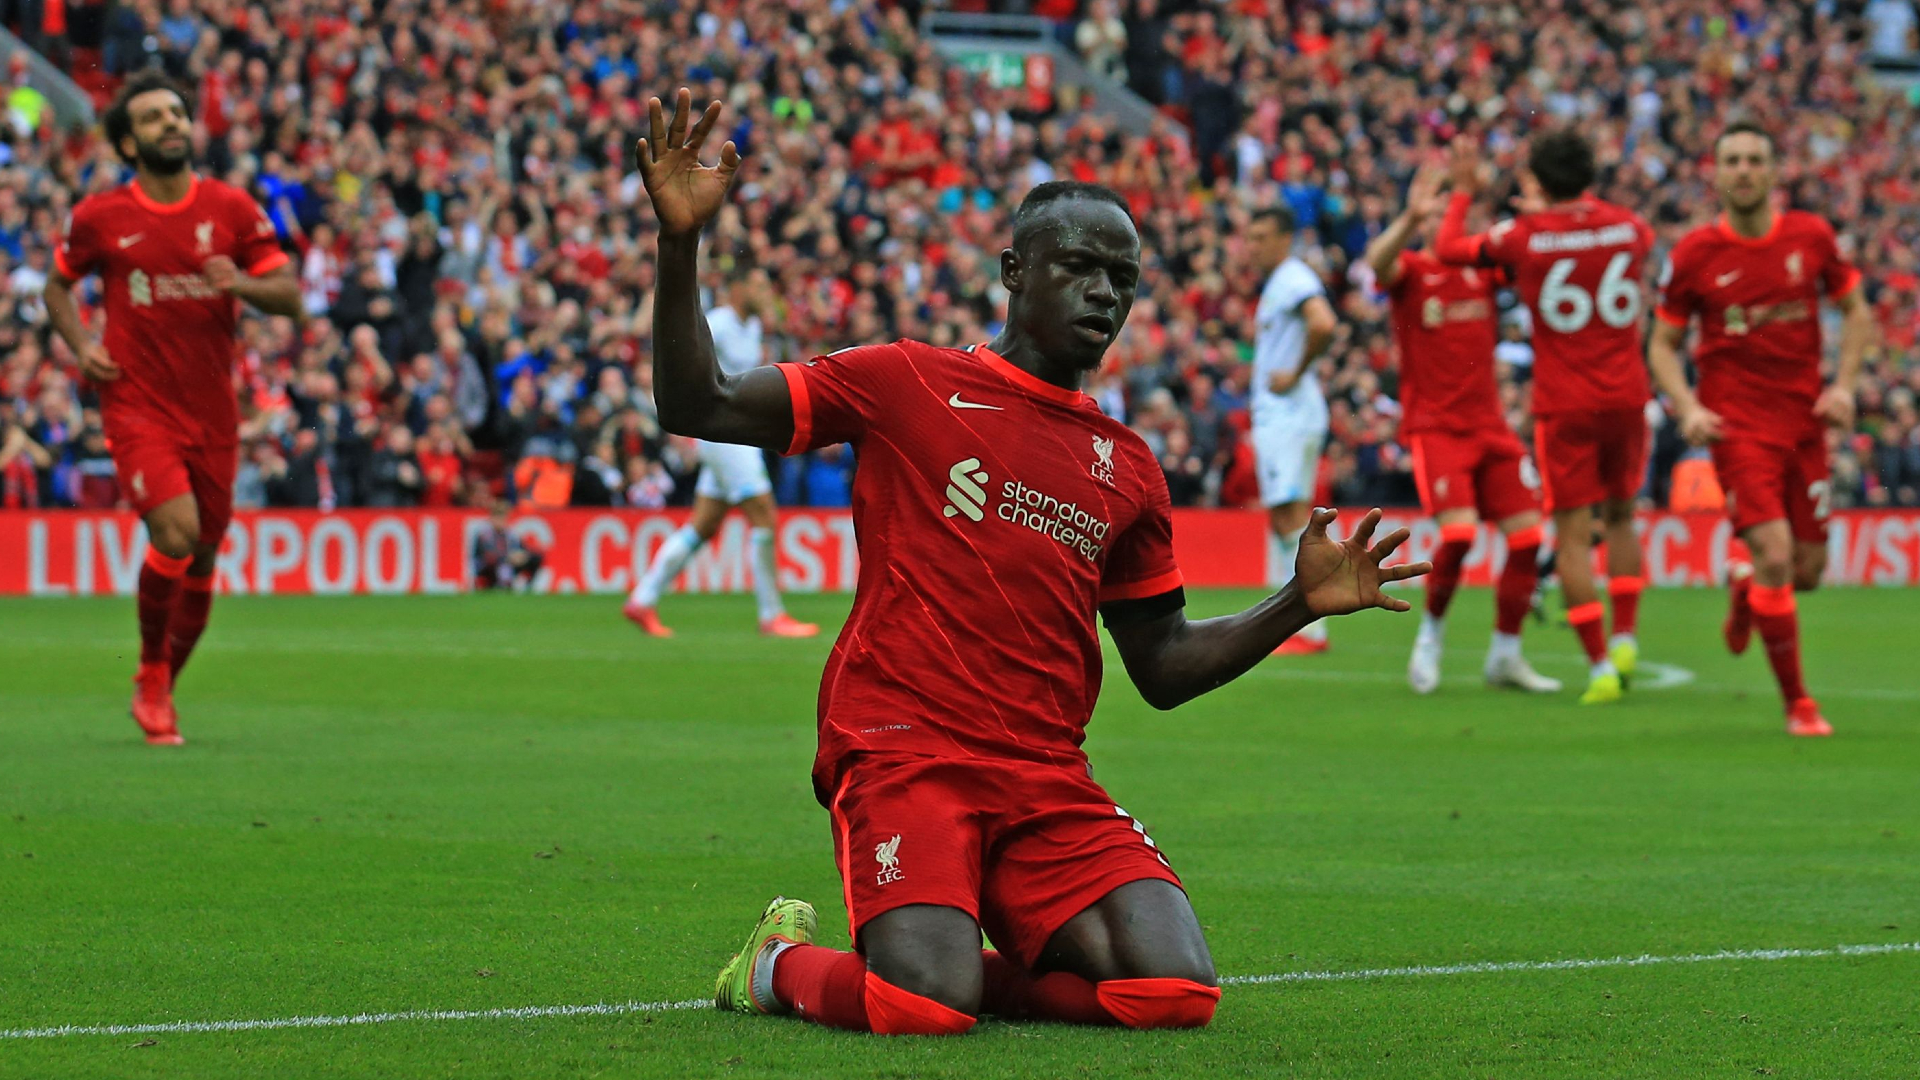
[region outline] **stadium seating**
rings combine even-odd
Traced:
[[[1039,3],[1093,68],[1114,73],[1164,114],[1151,133],[1126,137],[1096,117],[1049,112],[1056,102],[945,64],[915,30],[922,5],[864,0],[606,0],[575,4],[441,0],[383,4],[379,23],[354,23],[340,0],[172,5],[75,2],[63,49],[81,86],[102,100],[132,66],[160,63],[196,89],[206,169],[255,191],[298,259],[311,321],[299,329],[256,319],[244,336],[245,494],[343,505],[429,497],[420,491],[378,491],[372,466],[396,424],[468,462],[433,498],[463,502],[519,493],[514,479],[563,467],[599,480],[570,485],[574,501],[688,499],[696,450],[661,434],[650,413],[650,215],[629,159],[644,97],[684,83],[728,102],[727,125],[750,162],[711,238],[711,279],[748,263],[771,273],[783,303],[773,360],[900,336],[962,344],[991,336],[998,301],[995,262],[1010,208],[1030,184],[1056,176],[1104,181],[1131,200],[1151,256],[1138,307],[1090,392],[1142,432],[1182,482],[1181,502],[1239,501],[1249,488],[1235,433],[1243,427],[1254,281],[1236,238],[1250,208],[1282,199],[1310,226],[1303,247],[1334,293],[1344,324],[1323,366],[1335,423],[1321,499],[1411,502],[1410,460],[1397,434],[1396,358],[1356,254],[1390,216],[1414,164],[1457,133],[1483,136],[1506,167],[1530,129],[1576,122],[1600,145],[1607,197],[1642,208],[1666,245],[1714,210],[1700,165],[1722,119],[1749,114],[1779,131],[1793,201],[1832,219],[1866,276],[1883,335],[1862,391],[1858,432],[1835,440],[1838,504],[1920,505],[1915,237],[1920,236],[1920,97],[1878,83],[1863,60],[1867,31],[1843,6],[1761,2],[1398,4],[1382,0]],[[35,483],[8,483],[7,504],[65,505],[80,500],[96,418],[36,299],[49,245],[73,200],[122,178],[111,152],[85,136],[8,125],[1,172],[0,427],[18,426],[49,451]],[[1663,429],[1646,495],[1664,505],[1681,445]],[[1502,364],[1510,416],[1525,424],[1525,366]],[[323,471],[329,483],[269,482]],[[321,433],[313,447],[294,447],[301,427]]]

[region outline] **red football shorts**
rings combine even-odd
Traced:
[[[1728,514],[1737,533],[1772,520],[1787,519],[1796,540],[1811,543],[1826,543],[1830,505],[1830,472],[1825,439],[1817,433],[1794,446],[1771,445],[1748,439],[1728,438],[1712,444],[1711,455],[1717,475],[1726,493]]]
[[[1632,500],[1643,486],[1647,451],[1647,428],[1643,412],[1638,408],[1574,412],[1535,417],[1536,458],[1542,475],[1544,501],[1549,512],[1595,505],[1608,500]]]
[[[1429,517],[1454,509],[1474,509],[1483,520],[1495,522],[1539,508],[1539,498],[1528,480],[1530,475],[1524,448],[1516,436],[1504,427],[1497,432],[1471,433],[1431,432],[1410,436],[1414,472],[1423,507]]]
[[[979,922],[996,947],[1031,968],[1057,930],[1117,887],[1146,878],[1181,883],[1143,827],[1118,806],[1082,769],[1000,759],[952,759],[906,754],[862,754],[845,766],[830,806],[836,856],[855,942],[867,921],[895,908],[920,903],[965,910]]]
[[[237,447],[185,447],[158,433],[137,430],[115,432],[110,438],[109,447],[121,490],[135,510],[143,517],[160,505],[183,494],[191,494],[197,504],[201,544],[219,544],[232,518],[233,485],[238,463]]]

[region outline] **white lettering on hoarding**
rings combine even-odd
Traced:
[[[630,534],[619,517],[609,514],[595,515],[582,533],[580,557],[580,587],[587,592],[602,592],[623,591],[629,588],[630,576],[626,568],[619,566],[616,562],[609,571],[602,557],[602,548],[609,543],[626,543]]]
[[[778,576],[778,584],[783,591],[804,592],[817,592],[822,589],[825,568],[816,549],[824,533],[818,519],[810,516],[788,518],[782,521],[779,549],[793,569],[783,568]],[[852,582],[843,582],[842,587],[849,587]]]
[[[357,587],[360,555],[359,538],[349,524],[337,518],[325,518],[313,527],[307,541],[306,566],[308,588],[317,595],[340,595],[353,593]],[[330,573],[327,568],[330,561],[339,567],[337,573]],[[331,561],[328,557],[328,547],[337,548]]]
[[[301,533],[299,527],[289,520],[279,517],[262,517],[255,520],[254,536],[255,540],[254,581],[256,591],[263,595],[276,593],[274,579],[279,575],[300,565]]]
[[[416,561],[413,534],[398,517],[381,516],[367,530],[363,549],[365,561],[363,579],[367,591],[376,594],[400,594],[412,591]],[[392,551],[390,560],[383,551],[383,546],[390,547]]]
[[[34,596],[63,596],[69,593],[68,586],[49,581],[49,562],[50,546],[48,540],[49,529],[47,521],[32,521],[28,528],[29,543],[28,592]]]

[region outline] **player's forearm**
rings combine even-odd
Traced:
[[[653,316],[654,392],[659,422],[665,430],[677,434],[703,438],[707,424],[725,401],[725,384],[706,320],[699,307],[697,272],[698,235],[660,238]]]
[[[302,313],[299,281],[290,273],[274,273],[258,277],[243,277],[234,282],[232,294],[265,314],[297,318]]]
[[[1363,257],[1375,275],[1376,281],[1382,287],[1392,284],[1398,260],[1414,234],[1415,225],[1411,214],[1403,212],[1379,235],[1368,244]]]
[[[1478,263],[1483,237],[1477,235],[1471,236],[1466,233],[1466,219],[1472,203],[1471,195],[1461,192],[1457,192],[1450,197],[1435,239],[1434,248],[1436,257],[1444,262],[1461,265]]]
[[[1655,332],[1649,343],[1648,359],[1650,371],[1659,390],[1667,397],[1676,413],[1685,413],[1695,405],[1696,399],[1687,379],[1676,345],[1661,334],[1660,326],[1656,325]]]
[[[45,287],[43,296],[50,323],[55,331],[76,354],[92,341],[82,323],[68,283],[57,276],[50,276]]]
[[[1336,325],[1331,323],[1326,325],[1309,325],[1305,343],[1301,368],[1292,377],[1297,382],[1301,375],[1312,362],[1326,353],[1335,337]]]
[[[1834,386],[1850,394],[1856,390],[1860,371],[1875,329],[1872,311],[1864,301],[1856,301],[1846,313],[1839,345],[1839,357]]]
[[[1247,672],[1287,639],[1314,621],[1304,599],[1291,584],[1248,610],[1232,615],[1188,622],[1182,614],[1170,620],[1160,639],[1147,647],[1121,651],[1130,676],[1145,700],[1156,709],[1168,710],[1219,687]]]

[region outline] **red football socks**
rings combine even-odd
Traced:
[[[1221,995],[1220,990],[1183,979],[1171,978],[1144,978],[1106,981],[1095,984],[1100,1004],[1126,1027],[1140,1029],[1204,1027],[1211,1021]]]
[[[1783,697],[1789,705],[1808,696],[1802,674],[1797,624],[1797,602],[1791,585],[1767,586],[1755,584],[1750,588],[1749,599],[1755,622]]]
[[[1462,565],[1478,532],[1477,526],[1469,524],[1445,525],[1441,531],[1442,543],[1433,556],[1433,568],[1427,577],[1427,612],[1437,619],[1444,616],[1460,581]]]
[[[797,945],[783,950],[775,962],[773,982],[775,997],[792,1008],[796,1015],[825,1026],[884,1034],[962,1034],[974,1026],[975,1018],[919,995],[895,987],[869,972],[863,955],[808,945]]]
[[[176,681],[207,625],[213,596],[213,574],[200,576],[186,575],[181,580],[181,589],[176,599],[168,626],[168,650],[173,676]]]
[[[1538,580],[1538,550],[1543,538],[1542,528],[1537,525],[1513,533],[1507,537],[1507,557],[1496,586],[1496,628],[1499,633],[1513,635],[1521,633],[1523,621],[1531,606],[1532,596]]]
[[[1590,663],[1598,663],[1606,658],[1606,644],[1604,628],[1605,607],[1597,600],[1571,608],[1567,615],[1568,621],[1579,637]]]
[[[1037,975],[1022,968],[996,951],[983,951],[985,979],[981,1011],[1006,1019],[1032,1019],[1091,1025],[1111,1025],[1120,1021],[1101,1005],[1095,984],[1074,974],[1061,972]]]
[[[138,578],[137,610],[141,639],[140,663],[164,663],[168,661],[168,631],[181,579],[191,560],[186,557],[175,558],[167,556],[150,548]]]
[[[1638,577],[1615,577],[1610,580],[1608,589],[1613,613],[1613,634],[1632,635],[1636,633],[1638,607],[1641,594],[1645,586],[1645,579]]]
[[[807,945],[795,945],[780,952],[775,962],[773,984],[775,997],[804,1018],[826,1026],[861,1031],[869,1030],[866,1003],[866,961],[860,954]]]
[[[957,1035],[966,1033],[975,1025],[976,1018],[948,1007],[932,999],[903,990],[868,972],[865,977],[866,1009],[871,1032],[882,1035]]]
[[[983,951],[984,982],[980,1011],[1009,1019],[1030,1019],[1092,1025],[1122,1025],[1134,1028],[1199,1027],[1211,1022],[1221,991],[1188,980],[1164,978],[1117,980],[1095,983],[1069,973],[1033,974],[995,951]],[[884,1034],[959,1035],[973,1028],[975,1018],[920,995],[900,989],[868,971],[864,956],[808,945],[798,945],[782,950],[774,963],[773,994],[799,1016],[825,1026]]]

